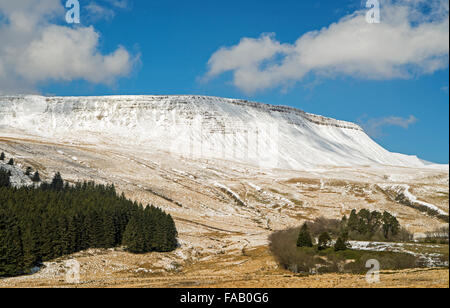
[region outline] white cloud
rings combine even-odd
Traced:
[[[100,5],[95,2],[92,2],[85,6],[84,5],[84,9],[88,12],[88,19],[93,21],[103,19],[109,20],[113,19],[115,15],[115,11],[114,10],[107,7],[103,6]]]
[[[129,0],[103,0],[109,3],[113,6],[118,8],[125,9],[129,8],[130,6],[131,5]]]
[[[100,20],[112,20],[116,14],[116,10],[125,10],[131,8],[131,2],[127,0],[97,0],[93,1],[90,1],[87,5],[83,5],[83,9],[86,11],[87,15],[85,18],[88,22],[94,22]]]
[[[407,118],[398,117],[394,116],[390,116],[381,118],[364,119],[364,117],[358,121],[364,129],[366,133],[375,138],[379,137],[383,135],[382,128],[386,126],[395,126],[407,129],[412,125],[418,122],[418,120],[415,116],[411,115]]]
[[[232,72],[234,85],[245,92],[250,94],[254,92],[302,81],[304,77],[310,74],[324,78],[340,75],[366,79],[383,79],[406,78],[420,74],[427,74],[448,67],[449,43],[449,30],[448,1],[433,0],[433,2],[406,0],[382,3],[382,20],[380,24],[370,24],[365,21],[366,10],[357,11],[323,29],[303,34],[294,44],[284,44],[276,40],[274,35],[263,34],[260,38],[244,38],[235,46],[221,48],[212,55],[208,63],[208,71],[205,78],[209,79],[226,72]],[[426,15],[422,14],[424,5],[429,9]]]
[[[34,0],[0,0],[0,93],[36,92],[39,84],[50,80],[59,81],[85,80],[93,83],[110,84],[120,77],[126,76],[131,70],[136,59],[124,48],[120,46],[114,51],[108,54],[101,53],[98,47],[100,35],[93,27],[79,26],[70,26],[63,23],[66,11],[59,0],[40,0],[38,6]]]

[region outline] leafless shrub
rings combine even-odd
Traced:
[[[448,244],[449,242],[449,225],[442,227],[430,232],[426,232],[426,235],[425,242],[429,243]]]
[[[297,237],[299,232],[298,227],[289,229],[273,233],[269,236],[269,247],[277,262],[284,268],[296,273],[309,273],[314,266],[314,255],[309,254],[306,252],[299,251],[296,246]]]
[[[339,236],[340,232],[341,225],[341,221],[336,219],[329,219],[322,217],[320,217],[311,222],[308,223],[308,228],[312,236],[317,237],[321,234],[325,232],[327,232],[332,235],[337,236]]]

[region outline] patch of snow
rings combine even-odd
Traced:
[[[213,184],[215,185],[214,186],[219,188],[225,191],[230,195],[239,203],[242,205],[246,205],[245,204],[242,200],[239,195],[232,190],[226,186],[217,182]]]
[[[249,186],[256,190],[256,191],[261,192],[262,190],[262,188],[250,182],[247,182]]]
[[[12,186],[16,187],[29,186],[33,184],[31,180],[19,167],[19,165],[16,165],[12,166],[0,161],[0,168],[11,172],[11,174],[10,181]]]
[[[437,212],[441,215],[448,215],[448,213],[447,213],[436,206],[432,204],[418,200],[416,196],[415,196],[409,191],[410,187],[409,185],[405,184],[394,185],[384,184],[379,184],[379,187],[383,189],[384,190],[390,190],[395,192],[395,193],[404,195],[407,200],[412,203],[416,203],[420,205],[424,206],[432,210]]]
[[[422,264],[428,267],[437,267],[448,266],[448,262],[441,260],[442,255],[437,253],[417,253],[411,250],[418,246],[428,248],[436,248],[440,247],[435,245],[419,244],[398,243],[384,242],[355,241],[348,241],[352,249],[356,250],[380,252],[385,251],[395,252],[402,253],[406,253],[418,257]]]

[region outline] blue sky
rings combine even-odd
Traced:
[[[75,29],[91,26],[98,35],[97,52],[101,55],[113,54],[121,45],[127,54],[123,71],[106,70],[104,74],[92,79],[78,72],[66,81],[52,70],[46,79],[26,80],[32,90],[42,94],[57,95],[162,94],[195,94],[248,99],[273,104],[290,105],[306,111],[344,120],[361,123],[379,144],[391,151],[417,155],[422,159],[442,163],[449,163],[449,91],[448,50],[441,46],[442,37],[435,42],[430,41],[430,48],[421,47],[410,57],[427,53],[428,58],[420,62],[399,56],[389,40],[380,35],[378,45],[380,49],[370,58],[352,62],[333,55],[347,52],[332,38],[352,29],[349,19],[360,20],[351,14],[366,12],[365,1],[314,1],[282,0],[278,1],[252,0],[239,1],[181,0],[144,1],[138,0],[81,0],[81,25],[67,25],[57,14],[64,15],[65,11],[55,10],[54,24]],[[410,20],[412,27],[429,22],[447,22],[447,32],[442,33],[448,42],[448,1],[438,1],[444,4],[444,17],[432,17],[429,8],[415,8],[424,15],[416,20]],[[304,45],[314,49],[319,43],[330,48],[325,58],[331,62],[324,67],[311,56],[305,57]],[[229,66],[229,61],[238,61],[244,57],[250,57],[265,48],[277,50],[252,66],[240,63]],[[394,5],[390,2],[381,7],[381,26],[392,26],[384,33],[395,33],[396,23],[388,10]],[[282,63],[299,54],[303,63],[288,73],[289,67],[279,68]],[[298,39],[308,33],[323,29],[330,30],[313,36],[313,42],[296,44]],[[245,38],[250,38],[255,51],[245,54]],[[347,42],[349,53],[358,50],[357,41],[354,48]],[[385,67],[386,63],[399,66],[395,71]],[[411,28],[412,35],[423,35]],[[108,80],[108,74],[117,76]],[[442,32],[442,27],[432,31]],[[242,74],[250,77],[241,79]],[[435,37],[427,33],[425,37]]]

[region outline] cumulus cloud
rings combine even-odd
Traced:
[[[449,43],[449,17],[448,0],[423,1],[419,0],[382,1],[381,11],[382,19],[380,24],[369,24],[366,20],[367,10],[359,10],[320,30],[306,33],[293,44],[277,42],[274,34],[264,34],[257,38],[244,38],[235,46],[221,48],[212,55],[208,63],[208,71],[204,78],[208,80],[226,72],[232,72],[234,85],[248,94],[301,81],[310,74],[321,78],[341,76],[368,79],[381,79],[407,78],[421,74],[427,74],[448,67]]]
[[[70,26],[64,23],[65,11],[60,0],[40,0],[38,6],[34,0],[0,0],[0,93],[36,92],[39,84],[50,80],[59,81],[85,80],[97,84],[110,84],[120,77],[126,76],[131,70],[136,59],[123,46],[118,46],[116,50],[104,55],[99,49],[100,34],[91,26]]]
[[[412,125],[419,121],[415,116],[411,115],[407,118],[398,117],[394,116],[391,116],[380,118],[365,119],[365,116],[358,121],[364,129],[366,133],[375,138],[381,137],[383,135],[382,128],[386,126],[395,126],[407,129]]]

